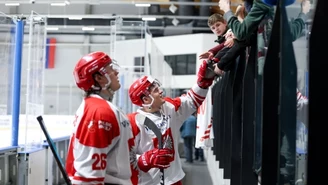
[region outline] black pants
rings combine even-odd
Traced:
[[[203,161],[204,159],[203,149],[201,148],[195,148],[195,160],[198,160],[199,159]]]

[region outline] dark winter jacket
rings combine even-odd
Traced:
[[[248,38],[258,27],[262,21],[263,19],[268,17],[272,19],[273,19],[274,15],[274,11],[273,7],[271,7],[265,4],[260,0],[254,0],[251,11],[249,12],[245,18],[242,23],[237,19],[231,11],[226,12],[224,16],[225,19],[228,23],[228,27],[233,30],[232,31],[237,39],[240,40],[244,40]],[[294,41],[300,37],[305,26],[305,21],[306,17],[304,13],[300,13],[298,17],[294,20],[289,23],[292,37],[293,42]]]

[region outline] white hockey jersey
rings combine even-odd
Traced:
[[[200,107],[198,108],[197,115],[196,139],[195,146],[196,148],[200,148],[207,149],[213,146],[213,140],[214,136],[212,124],[213,122],[213,112],[212,91],[212,86],[211,86],[204,101]]]
[[[127,185],[136,185],[138,180],[137,178],[138,174],[136,155],[133,148],[134,142],[131,126],[127,118],[116,106],[97,95],[92,95],[84,99],[76,113],[76,118],[74,122],[74,128],[73,133],[71,136],[66,163],[66,170],[73,184],[100,184],[107,183]]]
[[[188,91],[187,95],[185,96],[178,97],[174,99],[169,98],[165,98],[166,102],[162,106],[161,113],[157,115],[155,114],[143,112],[140,108],[137,112],[137,114],[142,114],[146,116],[152,120],[157,126],[161,131],[163,135],[163,146],[170,149],[174,150],[174,161],[170,162],[170,167],[164,170],[165,184],[170,185],[182,180],[185,174],[182,169],[181,164],[180,157],[178,151],[178,146],[180,134],[179,130],[185,120],[193,113],[194,113],[204,100],[208,90],[206,89],[202,89],[196,85],[192,89]],[[154,133],[146,127],[142,123],[138,123],[136,119],[130,123],[132,124],[135,123],[136,128],[134,128],[135,139],[137,154],[141,154],[147,151],[158,147],[158,141]],[[160,185],[160,170],[156,168],[152,168],[146,173],[142,171],[139,172],[139,185]],[[130,119],[134,119],[135,114],[129,115]]]

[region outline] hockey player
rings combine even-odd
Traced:
[[[182,169],[180,159],[178,152],[178,146],[180,134],[179,130],[184,121],[201,105],[204,100],[208,90],[208,87],[212,84],[214,77],[206,78],[207,64],[204,60],[197,74],[198,78],[197,83],[189,90],[186,96],[174,98],[163,97],[163,92],[158,81],[149,76],[144,76],[135,81],[129,88],[129,96],[133,104],[140,106],[136,113],[128,115],[131,122],[131,124],[135,126],[135,131],[136,153],[143,153],[157,148],[158,140],[152,131],[147,128],[143,123],[139,123],[135,118],[136,114],[141,114],[152,120],[160,130],[163,136],[163,147],[174,151],[174,161],[171,162],[170,167],[164,170],[164,177],[165,185],[182,185],[181,181],[185,175]],[[139,176],[139,185],[160,185],[161,172],[157,169],[140,168],[141,170]],[[139,156],[138,163],[142,163],[143,159]]]
[[[121,85],[118,79],[118,64],[114,61],[106,54],[102,52],[93,52],[81,58],[76,65],[73,72],[76,84],[81,89],[85,91],[85,97],[80,106],[76,112],[73,132],[71,136],[66,163],[66,170],[71,180],[72,184],[79,184],[98,185],[102,184],[109,185],[136,185],[138,182],[138,173],[136,157],[134,150],[134,140],[130,124],[126,115],[119,110],[116,105],[110,102],[112,99],[115,91],[119,89]],[[166,168],[173,159],[173,152],[168,149],[155,149],[142,154],[151,159],[139,165],[140,169],[145,165],[151,167]]]

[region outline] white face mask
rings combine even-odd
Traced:
[[[110,90],[109,87],[111,83],[111,81],[108,73],[106,69],[106,65],[105,67],[101,68],[99,72],[103,75],[105,76],[108,81],[108,83],[103,86],[105,87],[102,87],[103,90],[108,89],[106,90]],[[120,68],[119,64],[114,60],[113,59],[109,65],[111,68],[113,70],[117,72],[119,72]]]
[[[117,62],[116,60],[112,60],[111,64],[110,65],[112,68],[114,70],[118,72],[119,72],[121,68]]]
[[[161,83],[156,79],[149,79],[152,81],[148,81],[152,83],[153,84],[149,86],[149,90],[150,89],[152,90],[147,92],[149,93],[148,96],[152,99],[151,103],[147,104],[142,104],[143,106],[149,108],[147,109],[151,109],[152,104],[153,106],[154,100],[154,99],[151,94],[156,91],[160,91],[161,89]]]

